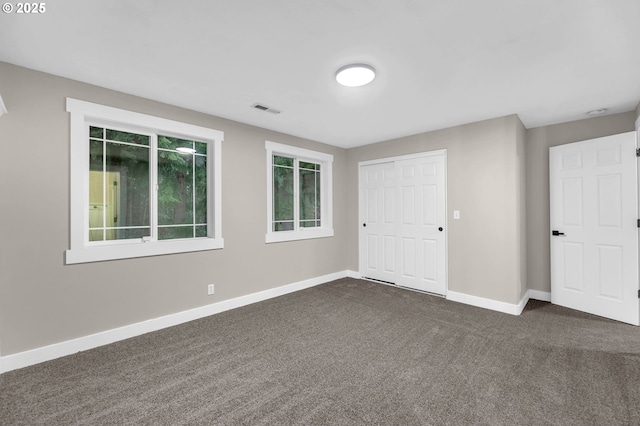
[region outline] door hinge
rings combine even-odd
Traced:
[[[640,157],[640,148],[637,148],[636,151],[636,156],[639,157]]]
[[[640,219],[637,219],[637,227],[640,228]]]
[[[638,297],[640,300],[640,290],[638,290]]]

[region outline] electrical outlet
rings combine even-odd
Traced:
[[[214,293],[214,284],[209,284],[208,287],[208,295],[213,295]]]

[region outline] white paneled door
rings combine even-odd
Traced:
[[[446,151],[437,151],[414,156],[401,157],[371,164],[360,164],[360,263],[362,276],[428,292],[444,295],[446,291],[446,185],[445,169],[446,165]]]
[[[636,325],[640,325],[640,311],[638,263],[638,182],[636,148],[636,132],[622,134],[559,146],[550,148],[551,297],[552,303]]]
[[[388,162],[361,167],[360,191],[361,195],[361,216],[362,226],[360,231],[361,271],[362,276],[394,283],[397,270],[395,247],[396,219],[395,202],[395,167],[393,162]]]

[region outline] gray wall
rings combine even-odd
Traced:
[[[3,356],[185,310],[346,269],[346,150],[274,132],[6,64],[0,63],[0,92],[10,113],[0,117],[0,140],[3,152],[0,157],[0,208],[2,223],[0,230],[0,336]],[[223,150],[223,233],[225,248],[221,250],[64,266],[63,253],[69,247],[69,116],[65,109],[65,97],[70,97],[225,131]],[[334,237],[265,245],[266,201],[265,139],[334,154]],[[216,283],[216,295],[206,296],[207,283]]]
[[[0,92],[10,113],[0,118],[0,142],[4,152],[0,157],[0,242],[0,355],[4,356],[307,279],[347,269],[358,271],[358,162],[439,149],[448,149],[448,290],[514,304],[519,302],[528,288],[549,292],[549,232],[548,147],[633,130],[635,118],[640,115],[640,107],[627,113],[526,130],[517,116],[513,115],[346,150],[6,64],[0,62]],[[66,96],[225,131],[223,146],[223,233],[225,248],[220,250],[65,266],[64,251],[69,248],[69,117],[65,110]],[[264,143],[265,139],[334,154],[334,238],[265,245],[264,241],[266,205]],[[216,295],[206,296],[206,284],[216,283]],[[461,210],[461,220],[452,220],[452,210]]]
[[[526,155],[526,195],[527,217],[527,281],[530,289],[550,292],[550,250],[549,185],[549,164],[548,151],[549,147],[636,130],[634,129],[635,111],[536,128],[527,130]]]
[[[448,149],[448,222],[449,290],[517,304],[528,289],[550,292],[549,241],[549,203],[548,148],[552,146],[621,133],[634,130],[634,122],[640,111],[640,105],[635,111],[526,130],[516,115],[398,139],[348,150],[349,207],[348,213],[349,269],[358,271],[358,240],[357,163],[361,161],[445,148]],[[461,210],[461,221],[452,220],[452,210]]]
[[[524,140],[525,130],[517,116],[499,118],[350,149],[347,156],[348,218],[348,265],[351,270],[359,271],[358,252],[358,162],[439,149],[447,149],[448,257],[448,290],[514,304],[519,302],[526,286],[525,257],[526,245],[524,231]],[[452,220],[453,210],[460,210],[461,220]]]

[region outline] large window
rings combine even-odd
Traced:
[[[67,109],[71,114],[71,249],[67,251],[66,263],[75,263],[222,248],[220,209],[220,149],[223,132],[76,100],[67,99]]]
[[[332,181],[332,155],[267,141],[265,145],[267,152],[267,172],[268,213],[266,242],[274,242],[333,236],[331,199]]]

